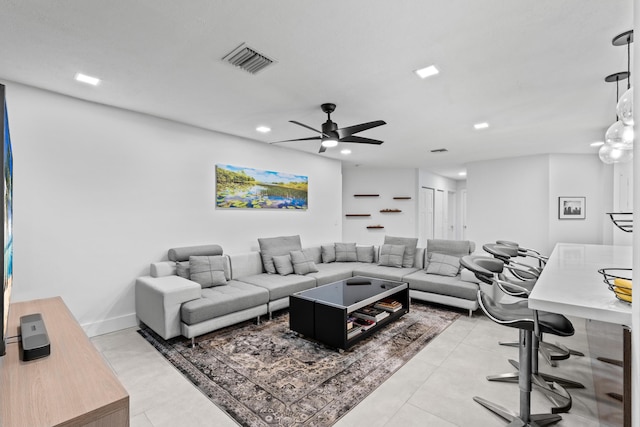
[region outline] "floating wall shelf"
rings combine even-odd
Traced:
[[[379,197],[379,194],[354,194],[354,197]]]
[[[409,200],[412,198],[408,196],[397,196],[392,198],[395,200]]]
[[[384,209],[379,211],[382,213],[398,213],[402,212],[401,210],[397,209]]]
[[[384,227],[385,226],[378,225],[374,225],[372,226],[367,226],[367,229],[383,229]]]
[[[349,217],[369,217],[372,215],[370,214],[347,214],[344,216]]]

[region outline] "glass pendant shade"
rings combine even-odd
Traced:
[[[620,120],[618,120],[607,129],[605,136],[605,145],[609,144],[612,148],[621,149],[629,149],[633,148],[634,134],[633,126],[627,126]]]
[[[634,122],[633,117],[633,88],[630,88],[622,95],[617,104],[617,114],[620,119],[625,125],[629,126],[633,126]]]
[[[633,149],[627,149],[615,148],[609,144],[605,143],[599,150],[599,156],[602,162],[606,164],[623,163],[629,161],[633,158]]]

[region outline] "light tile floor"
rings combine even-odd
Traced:
[[[519,403],[518,385],[485,381],[486,375],[514,371],[507,359],[517,359],[517,349],[498,345],[497,341],[513,341],[517,339],[517,330],[495,324],[478,312],[472,317],[462,316],[363,401],[336,423],[336,427],[377,426],[504,426],[505,422],[473,401],[472,396],[481,396],[517,412]],[[215,406],[188,381],[136,332],[136,327],[91,339],[110,365],[130,395],[131,427],[237,426],[236,422]],[[556,426],[622,426],[622,404],[605,395],[606,391],[621,391],[621,368],[598,361],[595,356],[619,358],[619,353],[614,351],[621,342],[618,327],[572,318],[577,333],[572,337],[561,339],[562,343],[588,355],[559,362],[559,366],[553,369],[540,360],[541,371],[583,382],[587,388],[570,390],[573,398],[573,407]],[[535,389],[532,394],[532,412],[548,412],[551,404]]]

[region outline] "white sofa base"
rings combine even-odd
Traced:
[[[469,311],[469,316],[471,317],[473,312],[478,308],[478,304],[477,299],[473,301],[439,294],[410,289],[409,294],[410,298],[428,302],[432,302],[459,308],[465,309]]]
[[[232,313],[205,321],[192,325],[188,325],[181,322],[181,331],[182,335],[193,340],[194,337],[219,329],[251,319],[256,318],[257,323],[260,323],[260,316],[267,314],[268,310],[267,304],[263,304],[258,306]]]
[[[277,300],[271,301],[268,304],[269,319],[271,319],[272,313],[278,310],[288,308],[289,306],[289,298],[288,296]]]

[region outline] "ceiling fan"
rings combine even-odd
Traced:
[[[320,131],[302,123],[292,120],[290,122],[298,125],[313,131],[321,135],[313,137],[295,139],[272,142],[277,143],[297,141],[322,140],[319,153],[325,152],[327,148],[337,146],[339,142],[359,143],[379,145],[383,143],[383,141],[358,136],[354,136],[354,134],[376,127],[387,124],[385,121],[379,120],[351,126],[339,129],[337,124],[331,120],[330,114],[335,111],[336,105],[332,103],[326,103],[321,105],[322,111],[326,113],[328,117],[327,121],[322,124],[322,130]]]

